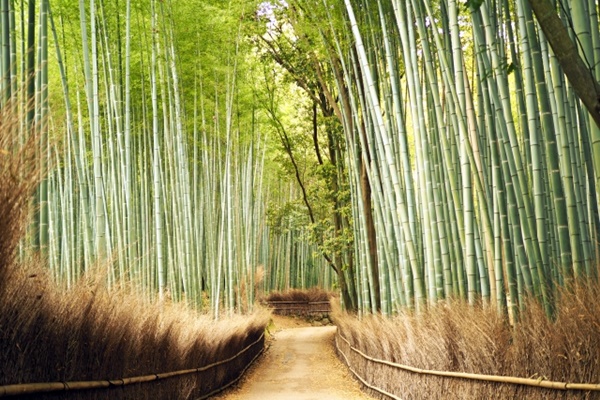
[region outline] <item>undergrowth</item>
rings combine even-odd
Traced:
[[[151,303],[125,288],[109,291],[100,279],[83,280],[71,290],[65,292],[51,279],[45,268],[34,260],[23,263],[16,259],[16,249],[25,227],[25,216],[32,193],[37,184],[39,175],[35,168],[35,140],[19,150],[14,148],[12,134],[16,126],[8,115],[0,115],[0,385],[40,382],[60,382],[117,379],[196,368],[229,358],[260,338],[269,320],[269,313],[263,310],[247,316],[238,316],[216,321],[178,305],[162,303]],[[237,377],[264,345],[261,340],[242,356],[228,363],[204,372],[148,383],[108,389],[32,395],[20,398],[43,399],[69,398],[76,399],[178,399],[199,398]]]
[[[489,307],[471,307],[461,302],[447,303],[433,308],[418,316],[407,312],[391,318],[368,316],[360,319],[335,309],[333,317],[341,335],[350,341],[353,346],[372,357],[423,369],[518,377],[576,383],[600,383],[600,286],[596,284],[588,287],[579,287],[575,292],[562,292],[555,320],[549,320],[541,307],[534,302],[530,303],[515,326],[509,325],[504,317]],[[418,374],[368,362],[338,340],[352,367],[373,385],[406,399],[599,399],[600,392],[562,391],[500,383],[493,383]]]
[[[0,292],[0,384],[97,380],[125,378],[201,367],[231,357],[261,336],[269,319],[268,313],[263,311],[247,316],[239,316],[217,321],[175,304],[150,303],[124,290],[109,292],[105,287],[82,284],[63,294],[45,275],[44,271],[19,266],[3,276],[7,279]],[[261,348],[261,343],[239,358],[209,371],[142,385],[136,385],[104,391],[88,391],[69,393],[69,398],[186,399],[208,393],[235,378]],[[42,398],[38,395],[31,398]]]

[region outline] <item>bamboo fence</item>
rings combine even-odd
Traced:
[[[549,380],[504,376],[490,375],[448,371],[429,370],[392,362],[371,357],[355,347],[345,338],[341,334],[338,329],[335,342],[337,351],[342,355],[348,367],[355,376],[369,388],[394,399],[399,400],[399,397],[392,394],[369,383],[352,368],[348,357],[340,347],[338,339],[341,339],[348,347],[351,350],[363,358],[373,363],[384,365],[394,368],[419,374],[453,378],[466,379],[487,382],[494,382],[508,384],[529,386],[555,390],[600,391],[600,384],[558,382]]]
[[[264,343],[264,332],[258,339],[233,356],[228,358],[202,367],[169,372],[159,373],[133,377],[108,380],[86,381],[35,383],[16,384],[0,386],[0,397],[4,397],[64,391],[70,391],[88,389],[101,389],[125,386],[133,384],[144,383],[195,373],[206,371],[234,360],[242,355],[257,344]],[[198,399],[205,399],[225,389],[238,381],[250,365],[261,355],[264,350],[264,345],[260,349],[250,362],[240,373],[237,378],[224,385]]]
[[[331,312],[331,307],[329,301],[322,301],[314,302],[293,300],[295,301],[268,301],[267,304],[272,309],[275,314],[284,315],[301,315],[324,314]]]

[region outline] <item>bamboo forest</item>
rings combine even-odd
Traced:
[[[600,248],[600,4],[591,0],[0,0],[0,256],[0,314],[16,319],[0,319],[0,396],[39,393],[13,387],[38,382],[96,381],[182,370],[236,358],[226,372],[181,379],[150,392],[82,393],[83,398],[207,398],[226,387],[260,355],[277,314],[276,299],[298,296],[332,299],[322,320],[337,325],[336,352],[372,398],[443,399],[447,387],[455,398],[599,398]],[[426,370],[502,376],[482,390],[460,380],[451,383],[368,366],[356,352]],[[82,335],[53,345],[27,339],[43,320]],[[114,373],[80,366],[108,357],[104,348],[128,354],[111,362]],[[93,345],[98,323],[118,337],[113,344]],[[37,348],[66,349],[47,360],[31,358]],[[70,351],[84,345],[96,348],[98,359]],[[506,375],[539,382],[513,388]],[[552,392],[559,385],[583,385],[580,392]],[[140,342],[139,354],[125,351],[132,342]],[[140,331],[152,339],[126,339]],[[73,326],[88,315],[96,321]],[[152,360],[154,350],[168,361]],[[36,376],[35,368],[55,371]]]

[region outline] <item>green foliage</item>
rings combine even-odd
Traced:
[[[514,63],[510,63],[507,67],[506,69],[507,75],[509,75],[514,72],[516,67]]]
[[[50,218],[45,230],[52,230],[50,259],[59,276],[73,259],[91,265],[99,243],[106,242],[107,252],[122,251],[133,267],[117,261],[112,280],[134,271],[155,287],[159,276],[179,297],[194,281],[217,288],[211,294],[211,304],[218,308],[220,291],[225,289],[232,308],[238,276],[248,279],[259,258],[271,268],[277,285],[299,283],[294,266],[319,263],[305,254],[315,249],[342,278],[357,285],[365,311],[382,295],[388,311],[416,302],[434,301],[452,295],[480,296],[505,308],[507,292],[515,308],[527,292],[552,303],[551,283],[592,272],[598,233],[595,164],[589,150],[590,136],[575,99],[536,27],[526,3],[509,1],[482,8],[483,1],[328,1],[262,2],[246,0],[189,2],[131,0],[131,19],[122,16],[127,0],[95,1],[94,18],[86,0],[82,17],[77,0],[52,1],[57,40],[49,39],[48,76],[48,87],[51,121],[46,126],[44,102],[36,102],[36,118],[53,142],[43,160],[55,166],[43,191],[49,194]],[[583,9],[573,7],[574,23],[579,31],[596,33]],[[171,258],[167,276],[154,270],[161,255]],[[284,254],[274,259],[258,242],[276,246]],[[260,236],[264,214],[273,237]],[[201,265],[203,277],[189,275],[193,265]],[[15,38],[25,38],[22,24],[16,24]],[[55,60],[64,59],[64,75]],[[248,244],[248,252],[239,251],[239,243]]]
[[[467,0],[464,4],[465,8],[470,9],[473,11],[477,11],[481,6],[483,4],[484,0]]]
[[[301,231],[306,228],[309,221],[303,205],[300,200],[296,199],[296,200],[287,202],[275,201],[269,202],[266,215],[267,219],[267,223],[272,230],[274,234],[284,234],[291,231]]]

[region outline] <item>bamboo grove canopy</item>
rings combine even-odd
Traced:
[[[558,286],[597,278],[599,228],[597,188],[600,177],[600,129],[563,73],[557,56],[537,23],[529,1],[348,1],[296,2],[294,6],[275,5],[271,22],[274,41],[285,37],[299,49],[304,39],[312,45],[312,67],[318,77],[317,90],[334,101],[329,103],[342,124],[352,194],[356,260],[356,297],[361,310],[390,312],[404,306],[413,307],[451,297],[462,297],[473,303],[481,299],[504,310],[512,306],[513,316],[527,295],[537,297],[551,314]],[[585,61],[588,78],[600,77],[598,11],[595,1],[559,2],[553,9],[565,24],[566,40],[575,43],[579,53],[572,56]],[[306,21],[314,28],[293,36],[286,32]],[[589,87],[597,88],[596,78]]]
[[[111,259],[110,281],[126,278],[142,281],[149,290],[211,308],[217,316],[221,307],[231,310],[253,302],[262,267],[268,276],[261,285],[266,290],[283,286],[340,285],[345,306],[367,312],[391,313],[404,307],[419,308],[452,297],[489,303],[516,316],[527,295],[537,298],[551,315],[559,288],[597,279],[600,236],[597,188],[600,182],[600,131],[593,110],[600,68],[600,36],[596,1],[558,1],[550,10],[562,25],[561,48],[541,28],[532,6],[553,4],[544,0],[333,0],[193,2],[150,1],[45,0],[24,2],[0,0],[0,106],[13,108],[22,120],[15,144],[35,132],[41,134],[40,169],[48,172],[36,195],[37,213],[27,241],[46,255],[56,276],[70,283],[99,259]],[[289,115],[280,118],[278,103],[292,102],[301,96],[274,96],[292,86],[304,91],[303,100],[315,106],[302,123],[313,131],[314,156],[299,151],[303,130],[292,128]],[[350,192],[347,198],[313,191],[305,175],[311,163],[326,171],[320,179],[334,192]],[[305,213],[286,229],[274,229],[266,221],[270,208]],[[269,176],[280,158],[288,158],[292,170],[285,184]],[[562,72],[571,59],[585,71],[577,79]],[[318,219],[319,208],[329,214],[323,226]],[[322,158],[319,144],[330,151]],[[286,207],[300,197],[297,208]],[[267,77],[278,66],[276,78]]]

